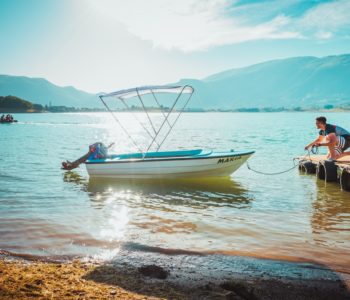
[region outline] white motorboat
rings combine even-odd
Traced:
[[[91,157],[85,162],[88,173],[92,177],[136,178],[159,178],[200,177],[229,176],[241,166],[255,151],[232,151],[223,152],[205,151],[201,149],[190,150],[160,151],[159,150],[171,131],[181,114],[185,109],[194,91],[193,87],[188,86],[155,86],[135,88],[116,92],[100,96],[101,100],[113,117],[140,152],[121,154],[111,154],[101,158]],[[118,99],[128,107],[127,100],[131,98],[138,98],[146,114],[151,126],[147,128],[142,124],[146,134],[150,137],[151,141],[147,148],[143,151],[135,140],[118,118],[118,114],[111,110],[105,99],[111,97]],[[155,96],[163,93],[174,93],[178,94],[172,106],[167,112],[161,111],[162,121],[157,128],[152,121],[141,96],[151,94],[160,108],[159,102]],[[185,94],[189,96],[180,110],[176,110],[177,116],[174,121],[168,117],[176,111],[174,109],[181,96]],[[168,128],[161,138],[160,134],[166,124]],[[152,146],[156,147],[155,151],[150,151]]]
[[[107,158],[99,159],[87,160],[86,163],[87,170],[90,176],[95,177],[140,178],[187,177],[202,177],[229,176],[241,166],[253,153],[252,151],[248,152],[217,152],[198,150],[191,150],[187,151],[150,152],[145,156],[141,153],[113,155]]]

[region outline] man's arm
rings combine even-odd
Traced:
[[[313,145],[320,144],[320,143],[324,137],[322,135],[318,135],[320,136],[315,140],[306,146],[305,145],[305,150],[309,150],[307,149],[313,146]]]
[[[328,143],[318,143],[318,146],[328,146],[332,143],[330,142],[326,142]]]

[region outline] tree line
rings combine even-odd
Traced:
[[[19,98],[18,97],[9,95],[10,96],[0,96],[0,112],[7,112],[11,113],[18,112],[40,112],[44,110],[43,106],[39,104],[35,104],[26,100]]]

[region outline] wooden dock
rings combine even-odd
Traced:
[[[318,178],[327,182],[338,182],[342,190],[350,192],[350,155],[343,156],[343,157],[335,161],[328,161],[325,155],[305,155],[307,156],[298,157],[299,163],[299,170],[308,174],[315,174]]]

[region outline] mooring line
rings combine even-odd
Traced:
[[[299,163],[295,163],[296,160],[303,160],[299,158],[293,158],[293,167],[289,168],[286,170],[281,171],[277,172],[269,173],[256,170],[252,169],[249,164],[247,160],[246,164],[248,169],[258,174],[267,175],[277,175],[289,172],[291,171],[300,165]],[[304,155],[304,158],[305,160],[308,155],[310,158],[310,151],[311,150],[307,149],[308,153]]]
[[[259,174],[266,175],[277,175],[281,174],[286,173],[294,169],[299,166],[299,164],[295,164],[296,157],[295,159],[294,157],[293,162],[294,163],[293,167],[290,168],[286,170],[278,172],[269,173],[256,170],[255,170],[250,167],[248,162],[245,164],[247,164],[247,168],[252,171]]]

